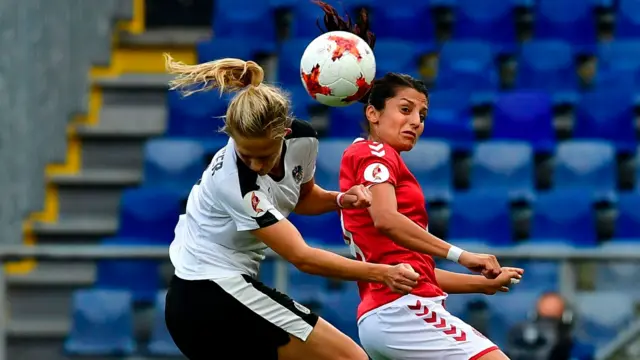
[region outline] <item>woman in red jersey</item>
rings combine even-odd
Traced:
[[[377,284],[359,283],[361,302],[358,309],[358,323],[361,342],[373,360],[394,359],[502,360],[507,358],[493,343],[466,323],[449,313],[443,306],[447,293],[493,293],[507,290],[513,279],[521,279],[522,269],[502,268],[494,256],[465,251],[442,240],[428,232],[428,217],[425,206],[425,199],[419,184],[400,156],[400,152],[411,150],[423,131],[428,108],[428,91],[423,83],[407,75],[390,73],[374,82],[368,95],[363,99],[369,139],[358,139],[344,151],[340,173],[340,189],[347,189],[358,184],[367,186],[372,194],[372,204],[369,209],[341,211],[344,234],[354,256],[363,261],[382,264],[408,263],[420,275],[419,284],[407,294],[396,294]],[[340,17],[333,8],[324,3],[317,2],[325,11],[325,25],[328,31],[338,30],[351,31],[367,41],[373,49],[376,37],[368,29],[366,12],[362,12],[356,26]],[[458,274],[436,269],[432,255],[457,262],[480,275]]]

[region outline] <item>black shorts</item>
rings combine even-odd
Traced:
[[[167,327],[174,341],[183,354],[191,360],[232,359],[277,359],[277,349],[290,341],[290,335],[305,341],[318,320],[318,316],[285,295],[248,276],[243,275],[215,281],[209,280],[189,281],[173,276],[167,293],[165,315]]]

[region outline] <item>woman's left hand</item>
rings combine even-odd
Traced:
[[[520,268],[506,267],[501,267],[502,272],[494,279],[487,280],[488,285],[485,289],[484,293],[488,295],[493,295],[498,292],[508,292],[510,286],[514,283],[511,281],[515,280],[520,281],[524,272],[524,270]]]
[[[368,208],[371,204],[372,199],[372,195],[369,189],[362,185],[356,185],[346,191],[340,200],[340,204],[342,208],[349,209],[357,209]]]

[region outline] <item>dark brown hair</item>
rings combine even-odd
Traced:
[[[391,72],[386,74],[381,78],[374,80],[368,93],[359,100],[361,102],[365,104],[365,112],[368,105],[373,106],[376,110],[380,111],[384,110],[386,101],[397,94],[398,89],[405,88],[412,88],[423,94],[428,98],[428,91],[424,83],[420,80],[414,78],[409,75]],[[324,30],[320,25],[319,20],[317,23],[318,27],[324,32],[337,31],[344,31],[352,33],[365,40],[372,50],[375,48],[376,36],[370,29],[368,13],[364,8],[360,10],[354,24],[351,17],[347,14],[343,17],[340,16],[335,8],[325,2],[318,0],[313,0],[313,2],[321,7],[324,13]],[[369,133],[369,121],[365,122],[365,130]]]

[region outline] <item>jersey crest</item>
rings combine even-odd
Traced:
[[[244,199],[247,206],[246,207],[249,212],[249,215],[253,218],[257,218],[262,216],[266,214],[272,207],[271,203],[268,200],[266,195],[260,191],[252,191],[245,195]]]
[[[292,175],[294,179],[297,184],[300,184],[302,180],[304,175],[304,171],[301,165],[296,165],[292,171]]]
[[[373,163],[368,165],[364,172],[364,180],[374,183],[381,183],[389,180],[390,175],[389,170],[384,164],[378,163]]]

